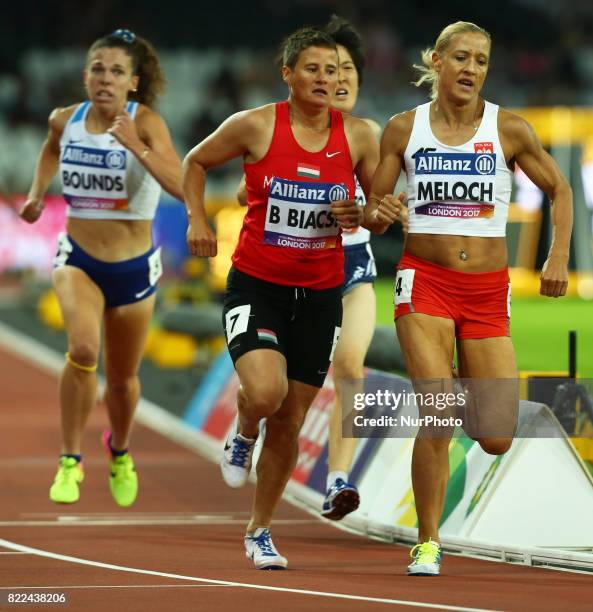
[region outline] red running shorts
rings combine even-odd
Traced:
[[[492,272],[470,273],[453,270],[435,264],[429,261],[404,253],[397,267],[394,297],[395,308],[394,319],[410,313],[418,313],[447,318],[454,321],[457,339],[478,339],[505,336],[509,336],[511,286],[507,267]]]

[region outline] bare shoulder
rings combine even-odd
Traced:
[[[510,153],[510,158],[525,152],[535,153],[541,150],[541,144],[535,131],[529,122],[517,114],[500,108],[498,119],[498,128],[503,148],[506,152]]]
[[[48,122],[49,126],[52,131],[63,132],[64,128],[66,124],[73,114],[78,106],[78,103],[67,107],[58,107],[52,110],[49,116]]]
[[[244,124],[254,129],[264,129],[274,125],[276,117],[276,103],[272,103],[251,109],[242,111],[236,114]]]
[[[362,118],[362,119],[371,129],[373,133],[377,140],[379,140],[381,135],[381,128],[379,124],[374,120],[369,118]]]
[[[389,132],[391,134],[400,136],[404,135],[408,137],[411,133],[415,116],[415,108],[395,115],[390,118],[385,129],[385,133]]]
[[[139,104],[136,112],[135,119],[137,125],[147,128],[157,125],[164,125],[165,121],[159,113],[147,106],[143,104]]]
[[[524,138],[534,133],[530,124],[523,118],[517,114],[505,109],[499,109],[498,118],[498,124],[499,132],[504,136],[508,138]]]
[[[415,115],[415,109],[395,114],[388,122],[384,130],[382,140],[382,145],[389,145],[399,152],[405,151],[412,131]]]
[[[344,122],[344,128],[346,132],[356,137],[367,137],[375,134],[372,127],[371,122],[372,120],[363,119],[349,115],[343,114]]]

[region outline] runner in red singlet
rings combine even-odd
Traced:
[[[367,123],[329,108],[338,82],[338,59],[334,40],[324,32],[306,27],[289,36],[284,42],[282,76],[289,89],[288,100],[235,114],[189,153],[184,162],[184,188],[189,217],[188,246],[195,256],[216,256],[216,239],[209,227],[204,209],[204,190],[206,170],[241,155],[244,161],[248,207],[225,294],[223,321],[228,347],[241,382],[238,398],[238,427],[230,434],[221,464],[224,479],[232,488],[244,485],[250,472],[251,458],[261,419],[266,418],[265,439],[257,467],[257,482],[254,504],[245,539],[246,552],[258,569],[284,569],[288,562],[275,548],[268,528],[298,455],[298,435],[306,414],[327,373],[340,332],[342,314],[341,295],[344,262],[340,231],[360,225],[363,213],[354,200],[354,170],[363,188],[367,190],[378,159],[378,148],[373,134]],[[372,231],[382,231],[397,217],[396,212],[387,220],[368,219],[367,224]]]

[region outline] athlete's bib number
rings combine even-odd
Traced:
[[[230,344],[235,337],[247,331],[249,320],[251,307],[250,303],[245,305],[238,306],[228,311],[225,316],[225,329],[227,337],[227,344]]]
[[[402,270],[398,270],[396,276],[394,292],[394,302],[396,306],[400,304],[410,303],[411,300],[415,270],[413,269],[404,269]]]
[[[53,265],[57,268],[65,265],[69,257],[73,250],[73,246],[65,233],[60,233],[58,237],[58,250],[56,255],[53,261]]]
[[[159,247],[148,257],[149,273],[149,284],[152,286],[156,285],[157,281],[162,275],[163,271],[161,259],[161,247]]]

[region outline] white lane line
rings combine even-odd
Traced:
[[[151,511],[145,512],[139,511],[133,512],[121,511],[119,512],[86,512],[78,514],[63,514],[59,512],[23,512],[18,515],[23,518],[38,518],[42,517],[49,518],[73,517],[85,519],[91,518],[101,518],[105,519],[110,518],[119,518],[123,516],[124,512],[126,517],[141,518],[184,518],[207,517],[230,518],[250,517],[250,512],[235,511],[231,513],[220,513],[216,512],[208,514],[199,514],[195,512],[165,512]]]
[[[195,525],[200,525],[204,526],[213,525],[243,525],[246,523],[245,519],[238,519],[196,518],[178,519],[174,518],[150,519],[81,519],[77,518],[72,520],[67,517],[61,517],[56,520],[24,520],[0,521],[0,527],[62,527],[129,526],[155,526],[166,525],[170,526]],[[305,524],[318,524],[318,520],[284,520],[280,519],[274,521],[274,524],[284,524],[288,525]]]
[[[89,560],[71,556],[54,553],[26,546],[6,540],[0,538],[0,546],[17,551],[26,552],[47,558],[78,564],[131,573],[156,576],[167,578],[218,585],[222,585],[259,590],[281,592],[321,597],[395,605],[456,611],[461,612],[497,612],[490,609],[483,609],[453,606],[440,604],[352,595],[339,593],[280,587],[211,579],[128,567]]]
[[[26,552],[11,551],[0,551],[0,555],[26,555],[31,554]],[[4,588],[2,587],[0,587],[0,588]]]
[[[143,467],[149,467],[154,468],[176,466],[174,467],[185,466],[189,468],[194,468],[197,461],[195,457],[163,457],[162,459],[146,453],[141,452],[139,453],[134,453],[134,457],[140,458]],[[57,465],[58,461],[57,455],[50,457],[44,457],[20,458],[22,457],[0,459],[0,468],[34,469],[43,466],[50,466]],[[99,457],[94,457],[88,458],[85,456],[83,463],[86,468],[91,467],[99,466],[103,467],[107,465],[107,458]]]
[[[42,586],[0,586],[0,591],[4,590],[13,591],[50,590],[94,589],[115,589],[120,588],[124,589],[139,588],[198,588],[227,587],[231,585],[203,584],[148,584],[146,585],[74,585]]]

